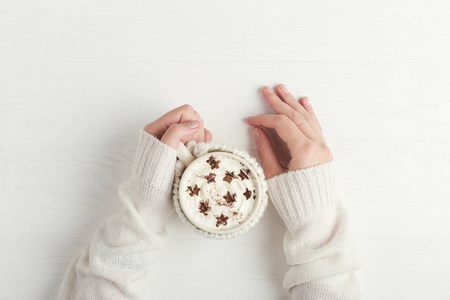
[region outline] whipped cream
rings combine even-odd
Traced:
[[[228,231],[247,223],[254,216],[259,205],[260,197],[260,185],[258,177],[253,168],[246,162],[238,156],[224,152],[214,152],[196,159],[192,162],[184,172],[181,179],[179,188],[181,208],[189,221],[199,228],[211,232],[219,232]]]

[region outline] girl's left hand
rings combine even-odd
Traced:
[[[210,131],[204,128],[203,121],[197,111],[195,111],[191,105],[186,104],[168,112],[156,120],[148,124],[144,128],[144,130],[151,134],[173,149],[177,149],[179,145],[180,141],[185,143],[193,139],[197,142],[206,142],[212,140],[212,135]]]
[[[262,92],[265,99],[275,112],[274,114],[267,114],[252,116],[247,118],[247,124],[254,126],[263,126],[269,128],[275,129],[280,137],[287,145],[290,151],[291,159],[287,166],[283,166],[279,160],[275,150],[266,132],[260,128],[253,128],[253,134],[261,162],[267,180],[277,175],[290,171],[300,170],[327,162],[333,159],[332,154],[325,141],[321,126],[311,105],[307,97],[303,97],[298,101],[287,89],[285,85],[277,85],[276,93],[271,88],[267,86],[263,88]]]

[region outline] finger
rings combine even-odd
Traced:
[[[312,117],[308,112],[296,99],[289,91],[285,85],[281,84],[277,86],[276,90],[281,99],[288,105],[293,109],[302,115],[308,123],[313,123],[313,120],[314,121]]]
[[[180,123],[186,122],[190,120],[196,120],[200,121],[200,129],[194,135],[191,139],[195,140],[197,142],[204,142],[204,138],[203,121],[197,111],[193,110],[191,111],[186,112],[188,113],[184,113],[180,120]]]
[[[259,128],[255,127],[252,131],[253,136],[256,144],[257,150],[258,155],[260,159],[262,167],[264,171],[266,179],[268,179],[277,175],[283,173],[283,169],[279,161],[272,144],[268,136],[265,131]]]
[[[315,127],[314,125],[315,130],[318,134],[319,137],[322,142],[325,142],[324,136],[323,135],[322,128],[318,119],[308,98],[309,97],[303,97],[298,101],[313,118],[315,123]]]
[[[280,96],[281,99],[285,102],[291,107],[303,116],[303,118],[307,121],[309,125],[312,129],[315,134],[315,137],[311,138],[313,139],[317,139],[317,137],[320,137],[320,127],[316,119],[301,103],[297,101],[293,95],[289,92],[287,88],[284,84],[281,84],[277,86],[277,92]]]
[[[144,129],[148,132],[153,135],[159,139],[163,136],[167,129],[173,124],[180,123],[185,121],[187,115],[191,114],[193,116],[194,114],[194,110],[192,106],[188,104],[185,104],[170,111],[165,114],[156,120],[146,125]],[[192,117],[189,119],[194,119]]]
[[[301,113],[294,109],[286,103],[281,100],[268,86],[263,89],[263,94],[265,98],[268,103],[276,113],[285,115],[289,117],[292,121],[308,138],[313,139],[317,139],[317,135],[313,129]]]
[[[295,97],[289,92],[287,88],[284,84],[281,84],[277,86],[276,90],[282,100],[291,107],[300,113],[304,113],[305,111],[303,107],[297,102]]]
[[[283,141],[287,144],[290,151],[293,151],[307,141],[307,138],[298,128],[286,115],[280,114],[277,115],[273,114],[267,114],[263,115],[259,115],[246,118],[248,124],[254,126],[262,126],[275,129],[278,134]]]
[[[314,130],[314,120],[313,115],[310,114],[308,110],[306,110],[304,106],[296,100],[294,96],[289,92],[287,88],[284,84],[280,84],[277,88],[277,92],[280,96],[281,99],[285,102],[291,107],[300,113],[311,126]]]
[[[316,117],[315,113],[309,101],[309,98],[307,97],[302,97],[299,101],[299,102],[309,114],[315,117]]]
[[[212,134],[208,129],[204,129],[205,142],[211,141],[212,139]]]
[[[201,121],[200,122],[200,130],[196,133],[192,139],[193,139],[197,142],[204,142],[205,140],[204,132],[203,127],[204,129],[204,123],[198,112],[195,110],[194,109],[192,114],[188,113],[189,114],[184,114],[182,119],[181,122],[187,121],[192,119]]]
[[[197,120],[192,120],[187,122],[178,124],[172,124],[167,130],[162,137],[161,141],[173,149],[177,149],[179,145],[180,141],[184,143],[191,139],[196,132],[200,129],[200,122]]]

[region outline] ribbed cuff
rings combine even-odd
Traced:
[[[139,215],[149,228],[155,231],[159,231],[170,216],[174,210],[171,195],[176,159],[176,151],[163,143],[152,135],[141,129],[139,132],[139,140],[132,171],[132,176],[120,184],[119,191],[119,195],[123,204],[130,210],[131,214],[135,217]]]
[[[300,170],[287,172],[268,179],[268,191],[273,203],[288,229],[293,230],[300,224],[307,221],[316,214],[325,212],[330,209],[336,209],[337,197],[335,190],[334,173],[334,161],[330,161],[316,166]]]
[[[132,170],[132,177],[147,187],[150,187],[158,191],[165,192],[171,190],[173,179],[176,160],[176,150],[163,143],[155,137],[147,132],[143,129],[139,129],[139,140],[136,154]]]

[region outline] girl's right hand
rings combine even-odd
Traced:
[[[181,142],[185,143],[188,141],[193,139],[197,142],[206,142],[212,140],[212,135],[210,131],[204,128],[203,121],[197,111],[195,111],[191,105],[185,104],[168,112],[156,120],[146,125],[144,129],[146,131],[154,136],[162,142],[172,148],[176,150]]]
[[[254,126],[262,126],[275,129],[279,136],[287,145],[290,151],[291,159],[287,167],[282,166],[276,154],[272,144],[267,134],[260,128],[255,127],[252,131],[257,148],[258,154],[267,179],[289,171],[293,171],[310,167],[332,160],[333,158],[330,150],[326,144],[321,127],[312,107],[311,106],[307,97],[304,97],[297,101],[284,85],[277,85],[277,89],[278,96],[268,85],[262,89],[263,97],[277,114],[267,114],[252,116],[247,118],[247,124]]]

